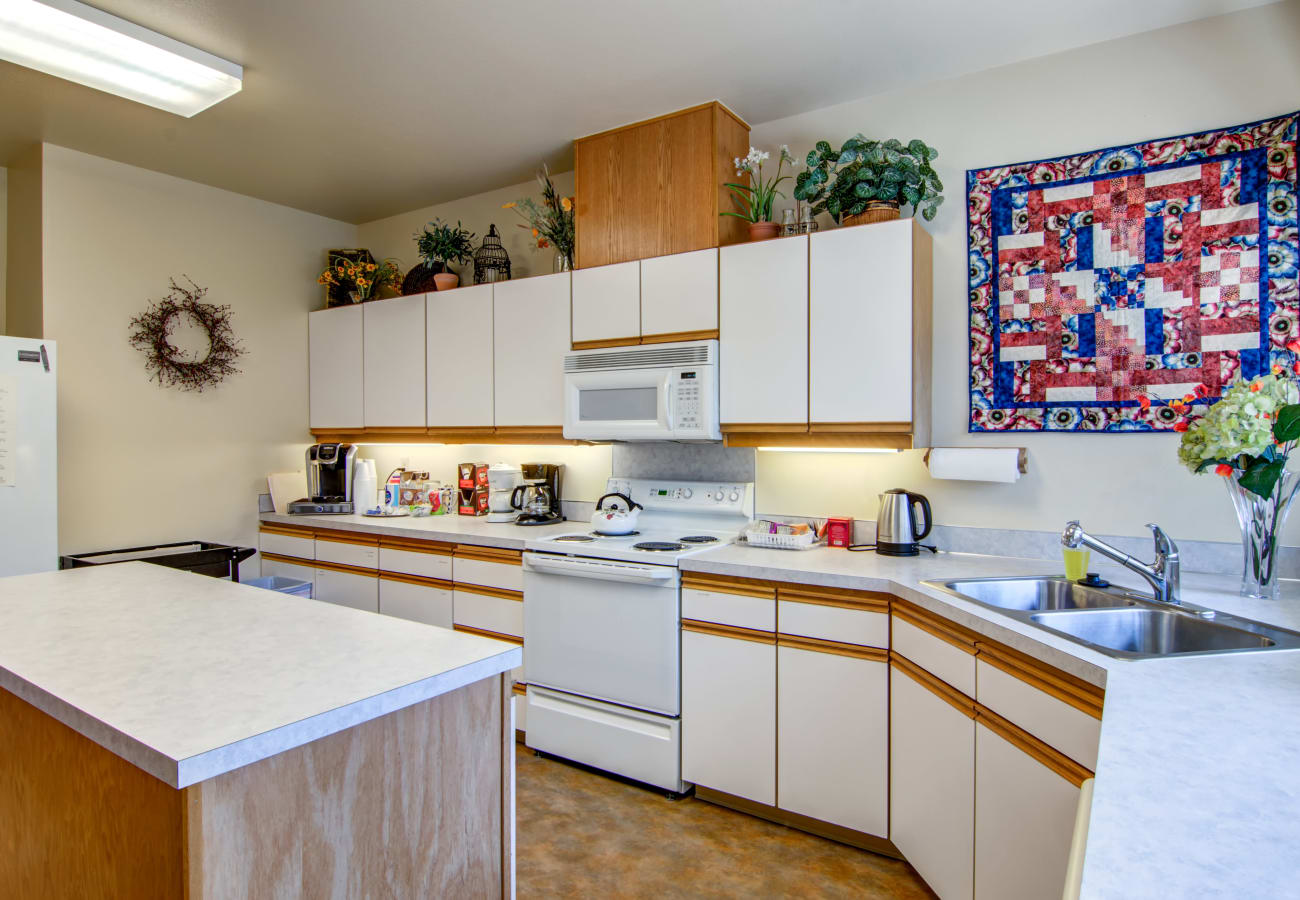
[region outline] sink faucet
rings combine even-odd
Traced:
[[[1084,532],[1077,520],[1068,522],[1060,540],[1064,546],[1070,548],[1087,547],[1115,561],[1146,579],[1152,587],[1155,601],[1176,605],[1180,603],[1180,567],[1178,549],[1173,540],[1155,523],[1147,523],[1153,534],[1155,553],[1155,560],[1148,565]]]

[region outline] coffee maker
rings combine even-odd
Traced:
[[[287,510],[291,514],[350,514],[354,512],[352,493],[353,470],[357,447],[347,443],[323,443],[311,445],[306,452],[306,472],[308,497],[290,503]]]
[[[515,520],[516,525],[544,525],[563,521],[561,502],[562,464],[536,463],[522,463],[521,468],[523,484],[513,490],[511,503],[512,507],[521,512]]]
[[[517,517],[517,511],[512,502],[513,491],[522,483],[521,467],[509,465],[503,462],[499,462],[489,467],[487,474],[488,480],[488,510],[486,522],[514,522]]]

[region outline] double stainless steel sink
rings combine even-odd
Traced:
[[[924,583],[1056,634],[1112,657],[1136,659],[1300,648],[1300,633],[1192,605],[1158,603],[1138,593],[1117,587],[1092,587],[1057,577],[1011,577],[928,581]]]

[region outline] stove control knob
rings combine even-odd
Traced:
[[[738,491],[733,490],[729,496],[729,500],[734,503],[740,500],[740,495]]]
[[[726,494],[725,492],[725,488],[720,486],[717,490],[714,499],[718,502],[722,502],[725,498]]]
[[[692,489],[688,488],[683,488],[681,494],[686,499],[690,499],[693,495]]]

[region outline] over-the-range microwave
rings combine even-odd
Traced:
[[[707,340],[578,351],[565,357],[564,372],[565,416],[563,434],[568,439],[632,441],[645,440],[702,441],[721,440],[718,406],[718,340]]]

